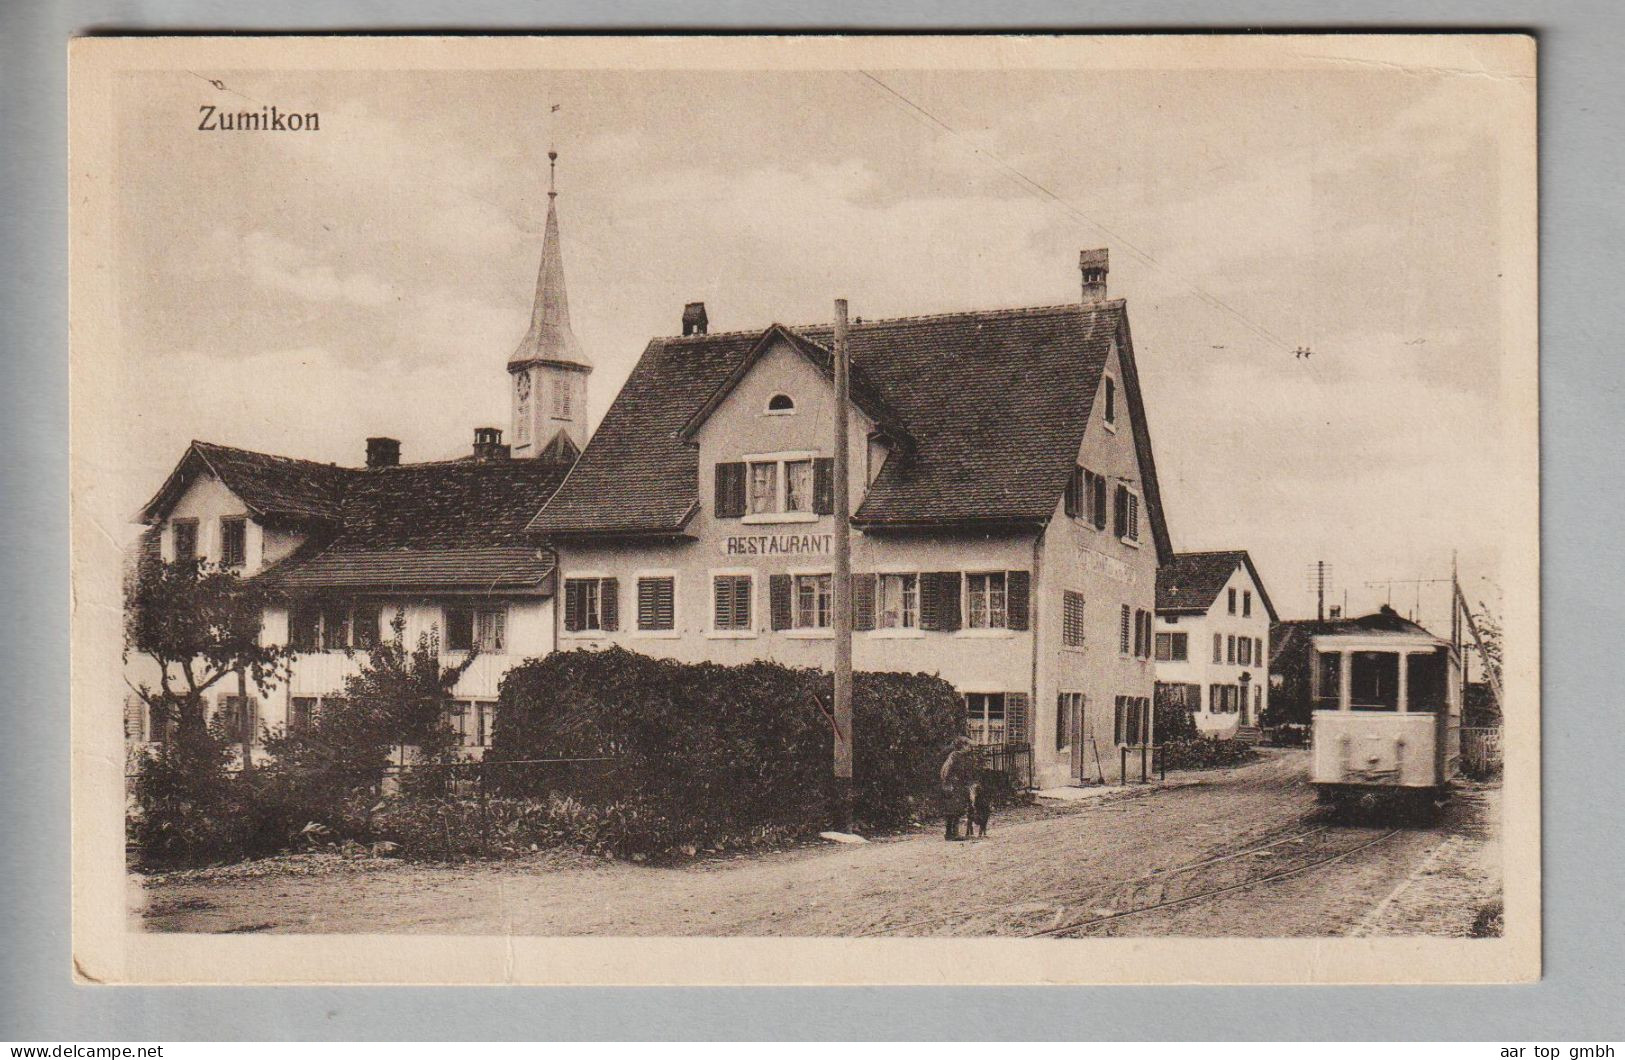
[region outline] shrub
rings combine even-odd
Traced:
[[[1196,738],[1198,734],[1193,713],[1182,704],[1157,702],[1155,706],[1154,731],[1156,742],[1161,743],[1177,742]]]
[[[824,710],[832,699],[829,674],[760,661],[732,667],[661,660],[616,649],[558,653],[520,665],[504,677],[489,762],[558,758],[613,758],[606,768],[571,773],[494,765],[504,795],[569,796],[583,805],[620,815],[621,824],[605,833],[614,852],[651,852],[764,830],[798,834],[826,826],[831,817],[832,726]],[[915,817],[933,799],[938,767],[962,725],[961,701],[948,682],[924,675],[861,673],[854,680],[855,818],[868,828],[893,826]]]
[[[1164,742],[1163,751],[1166,769],[1202,769],[1225,768],[1241,764],[1258,756],[1253,749],[1240,741],[1197,736]]]

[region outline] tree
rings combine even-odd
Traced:
[[[230,676],[245,685],[249,679],[263,695],[285,674],[292,654],[286,646],[261,644],[262,614],[272,598],[263,585],[241,578],[234,570],[196,559],[166,563],[151,557],[135,564],[125,585],[125,659],[132,653],[148,656],[158,667],[157,688],[145,682],[131,685],[166,733],[173,728],[176,751],[210,760],[218,758],[219,743],[210,732],[204,693]],[[245,748],[253,733],[243,733]]]
[[[405,613],[399,610],[390,623],[391,635],[370,648],[357,674],[347,677],[342,695],[326,701],[306,732],[284,735],[271,743],[275,755],[297,770],[325,774],[341,791],[376,784],[393,757],[402,757],[411,747],[415,763],[446,763],[455,760],[459,737],[446,720],[455,685],[478,656],[473,651],[455,666],[441,666],[438,634],[432,631],[421,634],[413,651],[405,648]]]

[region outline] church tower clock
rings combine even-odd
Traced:
[[[549,199],[541,260],[530,327],[506,365],[512,380],[512,457],[570,461],[587,443],[587,384],[592,368],[571,328],[556,206],[556,151],[550,151]]]

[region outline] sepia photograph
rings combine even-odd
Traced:
[[[78,39],[71,69],[74,949],[80,982],[685,983],[1514,982],[1540,976],[1539,528],[1534,41],[1529,36]]]

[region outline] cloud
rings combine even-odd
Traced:
[[[317,261],[311,252],[266,231],[254,231],[240,238],[239,243],[243,271],[247,278],[273,291],[280,291],[311,302],[340,302],[371,308],[386,305],[400,298],[397,288],[373,275],[360,271],[341,273],[333,265]]]

